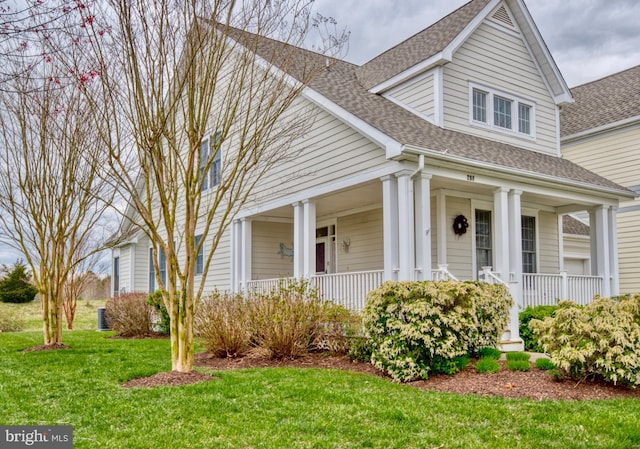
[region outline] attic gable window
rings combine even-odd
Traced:
[[[221,135],[219,131],[213,136],[209,137],[202,140],[199,151],[200,163],[200,171],[199,175],[202,180],[201,190],[204,191],[212,188],[218,185],[220,181],[221,169],[221,149],[218,145]],[[213,159],[210,164],[209,168],[205,175],[205,169],[207,164],[213,156]]]
[[[518,97],[514,95],[470,83],[470,124],[527,138],[535,138],[535,103]]]

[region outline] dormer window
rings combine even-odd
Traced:
[[[470,83],[470,120],[472,125],[480,126],[503,132],[515,134],[522,137],[534,138],[534,113],[535,107],[534,102],[522,99],[514,95]]]

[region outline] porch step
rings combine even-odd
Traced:
[[[524,342],[521,338],[516,340],[504,340],[499,343],[497,349],[503,352],[519,352],[524,351]]]

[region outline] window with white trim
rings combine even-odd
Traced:
[[[536,232],[535,217],[531,216],[521,216],[522,250],[523,273],[537,273],[536,240]]]
[[[535,137],[535,106],[534,102],[520,98],[514,95],[470,83],[470,120],[472,124],[503,132],[511,133],[525,137]]]
[[[149,248],[149,292],[153,293],[157,289],[156,285],[155,270],[153,256],[153,248]],[[160,276],[162,283],[166,285],[166,256],[164,251],[161,247],[159,250],[159,270]]]
[[[202,181],[201,190],[204,191],[214,187],[218,185],[220,181],[221,171],[221,150],[219,142],[222,133],[218,132],[213,136],[202,140],[199,151],[200,163],[200,171],[199,176]],[[207,164],[209,164],[208,171],[207,168]]]
[[[200,247],[198,251],[196,256],[195,271],[195,275],[202,275],[204,270],[204,242]],[[195,236],[195,248],[197,248],[202,238],[202,234]]]
[[[491,211],[475,209],[475,232],[476,254],[476,266],[479,271],[483,267],[493,265],[492,246]]]

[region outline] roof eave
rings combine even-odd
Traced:
[[[506,166],[500,165],[456,155],[450,153],[446,153],[408,144],[403,146],[402,152],[406,154],[424,155],[434,159],[457,164],[461,164],[476,168],[483,168],[493,171],[511,175],[520,178],[525,178],[545,183],[552,182],[571,186],[583,190],[588,190],[616,197],[619,200],[626,200],[638,198],[635,193],[627,189],[617,189],[569,179]]]

